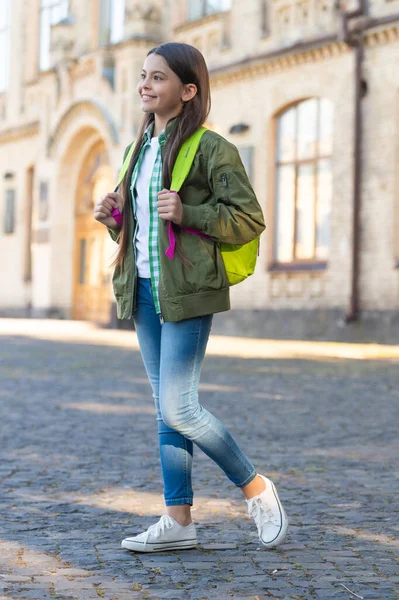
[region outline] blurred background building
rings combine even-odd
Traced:
[[[204,54],[210,70],[213,103],[208,125],[237,145],[267,218],[256,275],[232,290],[233,306],[240,309],[339,311],[351,321],[362,311],[397,311],[399,296],[399,206],[397,173],[399,108],[399,0],[371,0],[368,4],[321,0],[0,0],[0,314],[54,316],[110,323],[112,310],[111,271],[108,266],[115,248],[102,226],[92,219],[94,202],[104,193],[113,189],[125,146],[132,141],[142,116],[136,87],[147,51],[163,41],[182,41],[198,47]]]

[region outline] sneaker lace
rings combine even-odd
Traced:
[[[257,526],[259,533],[263,524],[269,522],[275,524],[275,517],[270,507],[260,498],[253,498],[248,503],[248,512],[249,516],[253,518]]]
[[[172,518],[167,515],[163,515],[160,519],[156,524],[150,526],[147,531],[144,538],[144,543],[147,543],[149,537],[152,533],[156,539],[160,537],[160,535],[164,533],[166,529],[172,529],[174,522]]]

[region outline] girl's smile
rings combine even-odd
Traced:
[[[141,96],[142,102],[148,102],[154,99],[156,99],[156,96],[151,96],[147,94],[142,94]]]
[[[156,122],[156,133],[164,128],[168,120],[177,116],[182,110],[184,102],[188,101],[196,94],[197,90],[196,86],[192,84],[184,85],[176,74],[169,66],[163,57],[157,54],[150,54],[146,59],[144,63],[141,75],[141,80],[138,85],[138,91],[141,98],[141,107],[144,112],[154,113]]]

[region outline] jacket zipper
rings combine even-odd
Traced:
[[[224,172],[221,177],[222,182],[225,189],[225,193],[227,202],[229,202],[229,196],[228,181],[227,176]]]

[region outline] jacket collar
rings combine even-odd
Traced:
[[[159,135],[159,141],[160,145],[164,145],[167,140],[175,128],[177,124],[176,118],[174,118],[167,123],[166,129],[162,131]],[[154,127],[155,125],[153,121],[147,128],[144,133],[144,143],[150,142],[153,136]]]

